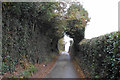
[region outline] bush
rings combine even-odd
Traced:
[[[15,68],[16,63],[14,62],[10,56],[7,56],[6,58],[5,56],[6,62],[3,62],[2,65],[2,70],[1,74],[3,74],[8,71],[10,71],[11,74],[15,69],[16,67]]]

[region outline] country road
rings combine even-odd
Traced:
[[[77,74],[77,73],[74,68],[71,60],[69,55],[61,54],[58,59],[52,70],[50,72],[46,77],[47,78],[79,78]]]

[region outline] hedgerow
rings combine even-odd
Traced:
[[[78,47],[78,51],[75,51],[73,57],[77,60],[79,65],[81,66],[83,70],[86,74],[86,76],[88,75],[94,78],[107,78],[111,79],[118,78],[120,75],[120,32],[113,32],[109,34],[108,34],[98,37],[90,39],[85,39],[81,41],[77,47]],[[86,73],[88,72],[89,74]]]
[[[14,72],[16,65],[23,64],[25,64],[25,61],[23,60],[27,59],[28,62],[32,62],[33,64],[38,63],[40,63],[44,61],[52,60],[52,54],[57,55],[58,50],[57,49],[57,41],[63,36],[63,32],[61,31],[65,30],[61,27],[59,28],[55,28],[59,26],[55,26],[58,25],[62,23],[62,22],[63,21],[58,18],[56,18],[60,16],[56,13],[54,13],[54,10],[58,10],[55,8],[58,8],[58,3],[49,2],[44,3],[44,2],[39,3],[31,2],[30,3],[24,2],[3,2],[2,5],[2,56],[3,60],[2,73],[3,74],[8,71],[12,72],[10,73]],[[61,32],[58,32],[60,28]]]

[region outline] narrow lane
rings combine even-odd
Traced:
[[[77,74],[77,73],[74,68],[71,60],[69,55],[61,54],[61,57],[60,55],[54,67],[46,77],[47,78],[79,78]]]

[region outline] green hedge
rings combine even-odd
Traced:
[[[56,19],[56,16],[57,15],[51,15],[54,13],[50,10],[54,10],[55,4],[57,7],[57,3],[25,3],[19,2],[21,3],[13,2],[3,2],[2,5],[2,56],[3,60],[2,69],[2,74],[3,74],[8,71],[13,72],[15,69],[16,65],[21,64],[21,63],[19,62],[24,60],[23,58],[27,59],[29,62],[36,63],[40,63],[44,61],[48,61],[52,60],[52,56],[54,55],[54,56],[58,54],[57,43],[58,39],[64,34],[62,32],[59,36],[56,32],[55,29],[56,27],[54,22],[55,22],[60,19]],[[55,18],[51,18],[51,17],[55,17]],[[47,8],[48,6],[49,8],[49,9]],[[37,6],[38,5],[40,6]]]
[[[78,47],[78,49],[74,55],[72,56],[78,60],[78,64],[81,66],[85,73],[86,75],[87,71],[91,77],[98,78],[109,78],[111,79],[116,78],[120,76],[120,32],[112,32],[114,33],[107,34],[102,36],[87,40],[85,39],[81,41],[77,47]]]

